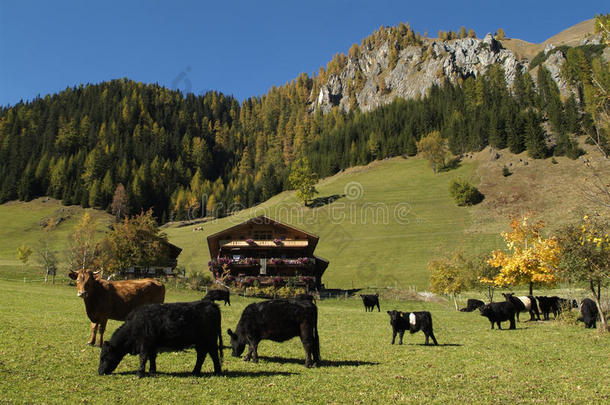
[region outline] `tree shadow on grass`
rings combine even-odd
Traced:
[[[374,362],[354,360],[321,360],[319,367],[331,367],[354,366],[364,366],[377,365],[380,363]],[[286,358],[274,356],[273,357],[263,356],[259,356],[259,360],[263,360],[269,362],[283,364],[300,364],[304,365],[304,359],[300,358]]]
[[[438,172],[446,172],[459,168],[461,165],[461,160],[458,156],[448,162],[444,167],[439,168]]]
[[[309,203],[308,202],[307,207],[311,208],[315,208],[330,204],[338,199],[339,199],[345,196],[346,195],[340,195],[336,194],[334,195],[323,197],[318,197],[314,199]]]

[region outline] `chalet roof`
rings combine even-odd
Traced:
[[[220,249],[220,241],[238,230],[258,225],[271,225],[274,227],[286,229],[298,234],[307,239],[309,248],[313,252],[319,239],[317,235],[310,233],[292,226],[265,216],[258,216],[218,232],[207,237],[208,245],[210,251],[210,255],[213,259],[217,256]],[[272,245],[271,240],[268,245]]]

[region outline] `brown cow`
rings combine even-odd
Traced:
[[[107,281],[100,278],[98,274],[90,270],[80,270],[76,272],[70,272],[69,277],[77,282],[77,296],[83,298],[87,315],[91,321],[91,334],[88,344],[95,345],[97,330],[100,334],[99,347],[103,345],[103,336],[108,319],[123,321],[133,309],[142,305],[154,303],[163,303],[165,296],[165,286],[160,282],[153,279],[128,280],[120,281]]]

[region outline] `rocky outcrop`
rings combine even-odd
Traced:
[[[435,85],[440,85],[447,79],[454,83],[470,76],[476,77],[486,72],[491,65],[499,63],[504,69],[506,82],[510,85],[526,65],[517,59],[512,52],[503,48],[489,33],[484,39],[468,38],[445,41],[431,41],[421,46],[409,46],[399,52],[399,56],[394,66],[390,66],[389,56],[390,50],[388,41],[375,48],[361,50],[358,56],[349,58],[340,73],[330,74],[327,80],[319,89],[319,93],[311,95],[312,110],[318,107],[327,112],[337,105],[346,112],[356,104],[365,112],[390,102],[396,97],[410,99],[425,95],[429,88]]]

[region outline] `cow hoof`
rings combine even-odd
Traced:
[[[146,376],[146,373],[141,371],[138,371],[136,374],[138,378],[142,378]]]

